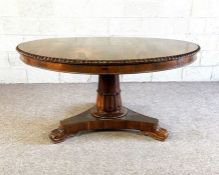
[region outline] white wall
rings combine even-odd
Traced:
[[[123,81],[219,81],[219,1],[217,0],[0,0],[0,83],[37,83],[52,82],[56,83],[61,82],[88,82],[97,81],[95,76],[72,74],[65,74],[47,71],[30,67],[23,64],[19,59],[19,57],[15,50],[16,45],[21,42],[36,39],[51,37],[76,36],[129,36],[158,37],[178,39],[186,40],[195,42],[201,45],[202,51],[198,56],[198,60],[190,66],[184,68],[168,71],[148,74],[128,75],[121,76]]]

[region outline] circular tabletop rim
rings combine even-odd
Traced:
[[[17,45],[16,49],[21,55],[29,57],[36,60],[41,61],[56,63],[62,64],[79,65],[124,65],[141,64],[145,64],[165,62],[181,59],[184,57],[189,57],[194,55],[201,49],[199,45],[195,43],[181,40],[169,39],[161,38],[157,38],[137,37],[94,37],[97,38],[131,38],[150,39],[156,39],[174,41],[184,42],[188,43],[193,44],[198,48],[194,50],[193,51],[182,54],[166,56],[162,57],[147,58],[135,59],[128,59],[108,60],[95,60],[75,59],[71,59],[65,58],[53,57],[38,55],[27,52],[19,48],[20,45],[30,42],[32,42],[44,40],[56,39],[83,38],[94,38],[92,37],[63,37],[61,38],[51,38],[35,40],[19,43],[21,44]]]

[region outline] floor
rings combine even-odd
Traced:
[[[92,106],[96,96],[96,84],[34,84],[0,85],[0,174],[3,175],[39,175],[43,174],[48,175],[72,174],[79,175],[174,175],[178,174],[183,175],[219,175],[219,82],[213,83],[128,83],[120,85],[122,89],[123,105],[147,115],[159,118],[161,126],[169,130],[170,134],[169,138],[164,142],[154,140],[139,133],[122,131],[116,132],[111,131],[103,132],[95,132],[84,134],[80,133],[60,144],[52,144],[47,136],[50,131],[58,126],[59,120],[75,115]]]

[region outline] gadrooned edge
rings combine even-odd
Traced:
[[[24,51],[19,48],[19,44],[16,48],[17,51],[21,54],[25,56],[30,57],[36,60],[41,61],[56,63],[64,64],[81,65],[122,65],[139,64],[143,64],[156,63],[170,61],[181,59],[184,57],[191,56],[195,55],[200,49],[200,47],[201,46],[197,45],[198,48],[196,50],[183,54],[170,56],[153,58],[139,59],[134,59],[128,60],[130,59],[124,60],[85,60],[71,59],[61,58],[42,56],[38,55],[29,53]]]

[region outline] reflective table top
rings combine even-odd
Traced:
[[[59,63],[72,64],[116,64],[134,64],[160,62],[166,61],[175,60],[181,57],[194,54],[200,50],[199,45],[189,42],[177,40],[150,38],[126,37],[76,37],[74,38],[59,38],[45,39],[26,42],[22,43],[17,46],[17,50],[20,54],[36,59],[44,61]]]

